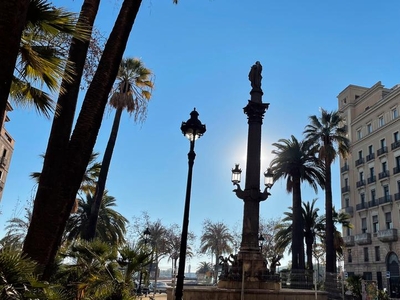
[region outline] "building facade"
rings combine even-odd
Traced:
[[[1,124],[2,124],[0,134],[0,203],[1,201],[5,184],[8,173],[12,155],[14,148],[14,140],[5,128],[5,124],[10,120],[7,114],[10,111],[12,111],[12,108],[10,104],[8,104],[6,113],[3,120]]]
[[[341,192],[341,199],[342,209],[351,216],[352,229],[343,228],[343,236],[345,245],[344,268],[348,275],[360,275],[367,280],[374,280],[380,289],[387,288],[391,297],[400,298],[399,258],[400,254],[400,242],[398,236],[400,228],[400,84],[388,89],[379,82],[369,88],[350,85],[338,95],[338,103],[339,109],[347,124],[351,148],[349,157],[340,160]]]

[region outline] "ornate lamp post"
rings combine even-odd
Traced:
[[[262,276],[266,272],[266,268],[259,244],[259,206],[260,202],[266,200],[270,194],[268,190],[273,186],[273,175],[270,170],[264,173],[264,180],[265,188],[263,192],[260,191],[260,177],[259,179],[261,160],[261,129],[264,115],[270,104],[262,102],[261,75],[262,67],[260,63],[256,62],[252,67],[249,74],[249,78],[252,88],[250,92],[251,97],[244,111],[248,118],[248,138],[247,149],[246,178],[245,187],[243,191],[240,186],[241,176],[242,171],[237,163],[232,171],[232,181],[236,188],[234,191],[238,198],[242,199],[244,203],[243,223],[242,232],[242,239],[238,258],[242,265],[245,278],[246,276],[245,288],[260,288],[260,282],[263,281]]]
[[[188,155],[188,173],[186,193],[183,222],[181,238],[181,242],[177,280],[175,295],[175,300],[181,300],[183,295],[183,288],[184,274],[187,244],[188,227],[189,219],[190,200],[192,179],[192,173],[194,161],[196,155],[194,151],[195,140],[199,138],[204,134],[206,130],[206,126],[199,121],[198,116],[198,112],[194,109],[190,114],[190,119],[186,122],[182,122],[181,129],[183,134],[189,139],[190,143],[190,149]]]
[[[151,233],[148,227],[147,227],[145,231],[143,233],[143,238],[145,246],[146,246],[151,234]],[[141,265],[140,272],[139,281],[138,294],[141,295],[142,293],[142,286],[141,288],[142,282],[142,274],[143,274],[142,270],[142,266]]]

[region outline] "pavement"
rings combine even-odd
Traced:
[[[155,298],[153,299],[157,300],[167,300],[167,294],[165,293],[161,293],[163,294],[155,294]],[[153,294],[150,294],[146,296],[142,296],[138,297],[138,299],[143,300],[151,300],[152,298],[149,297],[153,297]]]

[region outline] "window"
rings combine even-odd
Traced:
[[[362,150],[361,150],[359,151],[358,152],[358,158],[361,159],[363,158],[362,154]]]
[[[374,167],[371,167],[370,170],[370,177],[371,179],[375,176]]]
[[[382,127],[384,124],[384,120],[383,116],[379,116],[378,121],[379,127]]]
[[[400,169],[400,156],[396,156],[395,159],[395,167],[398,169]]]
[[[364,174],[362,170],[359,174],[359,180],[362,181],[364,180]]]
[[[368,262],[369,260],[368,251],[368,247],[364,247],[363,249],[364,257],[364,262]]]
[[[362,133],[361,129],[358,129],[357,132],[357,139],[361,139],[362,137]]]
[[[373,150],[373,145],[369,145],[368,150],[369,155],[372,155],[374,151]]]
[[[366,194],[362,193],[360,195],[360,201],[362,205],[363,208],[365,208],[365,195]]]
[[[349,207],[349,198],[346,198],[345,201],[345,207]]]
[[[372,272],[363,272],[363,274],[362,279],[367,280],[372,280]]]
[[[367,231],[367,221],[365,217],[363,218],[361,218],[361,223],[362,233],[366,233]]]
[[[385,139],[381,139],[380,142],[381,148],[387,147],[386,146],[386,140]]]
[[[372,131],[372,124],[370,123],[368,124],[367,125],[367,132],[369,135]]]
[[[389,186],[388,185],[384,185],[386,186],[383,186],[383,190],[384,198],[385,200],[389,200],[390,198],[389,190]]]
[[[347,227],[346,230],[347,236],[351,236],[352,235],[351,232],[351,228]]]
[[[352,249],[347,249],[348,255],[348,262],[352,262]]]
[[[393,139],[395,143],[399,141],[399,132],[397,131],[398,132],[394,132],[393,135]]]
[[[380,248],[379,246],[375,246],[375,261],[380,261]]]
[[[392,119],[396,119],[398,116],[398,112],[397,108],[398,107],[392,109]]]
[[[372,190],[371,191],[371,200],[373,204],[375,204],[376,198],[376,193],[374,189]]]
[[[391,212],[387,212],[386,211],[385,216],[386,229],[390,229],[393,228],[392,223]]]
[[[345,178],[345,187],[348,187],[348,178]]]
[[[382,162],[381,166],[382,164],[382,171],[383,173],[387,171],[387,162],[385,161],[386,162]]]
[[[374,215],[375,216],[372,216],[373,232],[373,233],[377,233],[378,230],[379,232],[379,228],[378,215]]]

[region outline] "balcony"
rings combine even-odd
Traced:
[[[367,162],[375,158],[375,154],[373,153],[371,153],[366,156],[366,160]]]
[[[357,182],[356,183],[356,187],[359,188],[363,186],[365,186],[365,180],[361,180]]]
[[[363,233],[361,234],[355,235],[355,243],[357,243],[359,245],[364,245],[371,244],[371,234],[369,233]]]
[[[368,205],[369,209],[370,207],[374,207],[379,205],[379,202],[376,200],[372,200],[368,202]]]
[[[346,164],[342,167],[341,168],[341,173],[346,172],[349,170],[349,166],[350,165]]]
[[[356,167],[364,163],[364,158],[359,158],[359,159],[355,161],[355,165]]]
[[[377,156],[380,156],[388,152],[388,150],[386,146],[384,146],[377,150]]]
[[[367,183],[370,184],[376,182],[376,176],[372,176],[368,178],[367,179]]]
[[[355,241],[354,236],[344,236],[343,239],[343,241],[346,247],[356,246],[355,245]]]
[[[393,174],[396,174],[400,172],[400,166],[396,166],[398,167],[394,167],[393,170]]]
[[[385,179],[385,178],[389,177],[390,173],[390,172],[386,170],[386,171],[381,172],[378,174],[379,180]]]
[[[385,230],[382,230],[378,231],[377,236],[380,241],[385,242],[390,242],[397,241],[398,239],[397,229],[389,229]]]
[[[392,150],[396,149],[400,147],[400,141],[397,141],[391,144],[391,150]]]
[[[382,197],[378,199],[378,201],[380,205],[388,203],[392,203],[392,197],[391,195],[387,195],[387,196]]]
[[[354,212],[353,206],[348,206],[350,207],[345,207],[344,210],[344,212],[352,217],[353,215],[353,210]]]
[[[395,200],[400,200],[400,192],[395,194],[394,195]]]
[[[363,202],[363,203],[356,204],[356,211],[363,210],[363,209],[367,209],[368,207],[368,203]]]
[[[341,191],[343,192],[341,193],[345,193],[350,191],[350,187],[348,186],[344,186],[346,187],[342,187]]]

